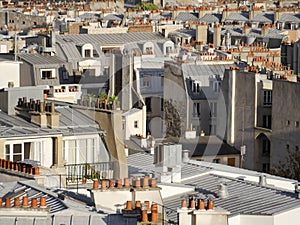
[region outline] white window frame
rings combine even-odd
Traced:
[[[55,79],[56,77],[56,69],[52,68],[51,70],[51,68],[47,68],[47,70],[45,67],[44,69],[40,69],[40,78],[43,80],[51,79]],[[45,71],[51,71],[51,77],[49,78],[43,78],[43,72],[47,72]]]

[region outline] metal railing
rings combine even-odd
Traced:
[[[82,179],[84,178],[93,180],[94,179],[112,179],[114,176],[114,172],[115,163],[117,162],[101,162],[97,163],[91,163],[73,164],[65,165],[67,177],[68,182],[69,181],[74,181],[77,179]]]

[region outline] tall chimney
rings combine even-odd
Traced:
[[[221,45],[221,28],[220,24],[215,24],[214,26],[213,41],[214,46],[217,47]]]
[[[201,42],[203,42],[205,45],[207,42],[207,31],[208,27],[206,23],[201,23],[197,25],[196,28],[196,41]]]

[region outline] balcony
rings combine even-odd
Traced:
[[[113,179],[114,177],[114,171],[115,163],[117,162],[100,162],[98,163],[93,163],[73,164],[65,165],[67,177],[67,185],[71,185],[78,182],[82,183],[89,182],[93,182],[94,179]]]

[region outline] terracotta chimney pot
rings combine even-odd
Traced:
[[[142,222],[148,222],[148,217],[147,210],[142,210]]]
[[[24,196],[22,200],[22,207],[28,207],[28,196]]]
[[[37,199],[35,198],[34,197],[31,201],[31,207],[33,208],[37,208]]]
[[[93,183],[93,189],[98,189],[99,184],[98,180],[94,180]]]
[[[132,210],[132,201],[127,201],[126,204],[126,210]]]
[[[45,208],[46,206],[46,197],[41,197],[40,200],[40,206],[41,208]]]
[[[10,198],[6,198],[5,201],[5,207],[11,207]]]
[[[21,198],[17,197],[15,198],[14,199],[14,206],[16,207],[20,207],[20,199]]]

